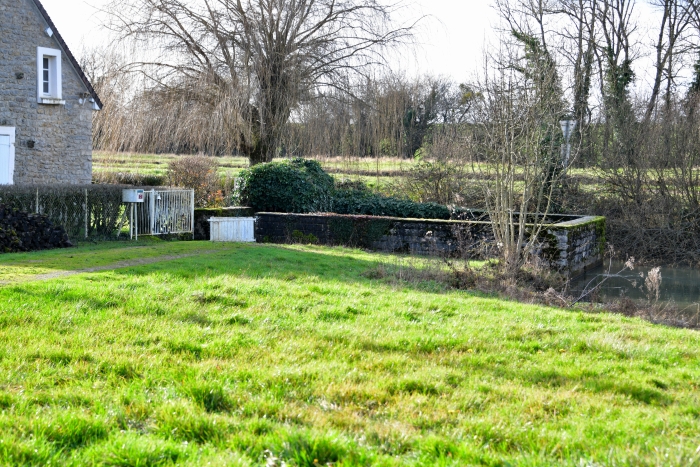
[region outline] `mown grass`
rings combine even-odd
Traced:
[[[80,270],[89,256],[96,265],[161,253],[171,260],[43,281],[29,281],[29,274],[0,288],[0,465],[94,465],[117,466],[184,465],[456,465],[660,465],[698,465],[700,406],[700,335],[693,331],[667,328],[615,315],[589,314],[520,304],[477,294],[448,290],[439,283],[370,279],[379,264],[396,261],[393,257],[339,248],[150,241],[144,246],[109,244],[83,249],[0,256],[0,269]]]

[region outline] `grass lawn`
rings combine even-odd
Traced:
[[[393,257],[340,248],[146,241],[95,245],[76,249],[0,256],[0,461],[0,465],[139,466],[164,465],[301,465],[461,466],[465,465],[676,466],[700,465],[700,334],[613,315],[592,314],[519,304],[473,293],[447,290],[435,283],[414,284],[385,278],[371,279],[379,264],[397,262]]]

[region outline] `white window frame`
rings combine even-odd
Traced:
[[[15,127],[6,127],[0,126],[0,135],[6,136],[10,136],[10,154],[9,167],[10,185],[14,184],[15,153]]]
[[[37,47],[37,102],[41,104],[66,104],[62,99],[62,68],[61,51],[57,49],[53,49],[42,47]],[[43,93],[43,70],[44,72],[43,64],[44,58],[49,58],[49,93]]]

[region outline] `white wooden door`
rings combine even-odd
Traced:
[[[0,184],[13,184],[15,156],[15,127],[0,127]]]

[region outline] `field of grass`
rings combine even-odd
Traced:
[[[108,172],[125,172],[163,176],[166,175],[169,162],[179,156],[171,154],[151,154],[117,153],[96,151],[93,156],[93,170],[95,173]],[[220,167],[219,174],[234,176],[244,168],[248,167],[248,160],[243,157],[219,157],[218,160]]]
[[[435,282],[405,282],[377,273],[381,264],[397,265],[397,257],[338,248],[147,241],[101,244],[68,250],[0,255],[0,465],[137,466],[167,465],[368,466],[558,465],[577,466],[700,466],[700,333],[668,328],[614,315],[585,313],[515,303],[468,292],[450,290]]]
[[[368,157],[364,158],[350,157],[315,157],[327,171],[333,173],[363,175],[369,177],[390,177],[399,175],[416,164],[418,160],[384,157],[379,159]],[[93,167],[96,172],[109,171],[135,172],[162,175],[166,173],[168,162],[180,156],[172,154],[155,154],[117,153],[101,151],[95,151],[93,158]],[[226,156],[216,158],[219,162],[222,172],[234,175],[242,169],[248,167],[248,160],[244,157],[236,157]],[[571,168],[568,173],[579,176],[593,176],[589,170],[580,168]]]
[[[390,158],[380,159],[379,175],[376,174],[377,170],[376,159],[362,158],[364,159],[322,158],[319,160],[325,169],[337,179],[345,179],[360,180],[370,187],[380,189],[396,180],[402,168],[410,167],[413,162]],[[165,176],[167,172],[168,163],[179,156],[171,154],[146,154],[116,153],[96,151],[93,156],[93,171],[96,175],[111,172],[131,173],[135,174]],[[243,157],[219,157],[219,176],[224,177],[236,177],[240,171],[248,166],[248,160]]]
[[[316,158],[335,179],[349,179],[355,181],[361,181],[369,187],[384,192],[391,191],[390,187],[399,183],[401,176],[418,162],[413,159],[405,159],[384,157],[380,158],[320,157]],[[168,163],[178,156],[171,154],[139,154],[96,151],[93,156],[93,170],[96,175],[111,172],[132,173],[136,174],[166,176]],[[240,171],[249,166],[245,157],[219,157],[219,176],[224,177],[236,177]],[[568,172],[582,181],[581,189],[586,192],[595,192],[601,189],[595,174],[586,169],[572,168]]]

